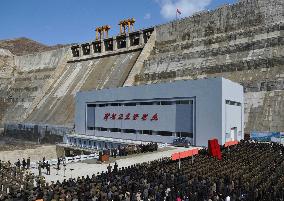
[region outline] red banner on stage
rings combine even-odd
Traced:
[[[227,147],[238,144],[239,143],[236,139],[236,141],[232,141],[226,142],[224,146]]]
[[[197,149],[188,150],[183,152],[179,152],[172,154],[172,157],[171,155],[172,160],[178,160],[184,158],[190,157],[194,155],[197,155],[198,153],[198,149],[196,148]]]

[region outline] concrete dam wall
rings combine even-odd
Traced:
[[[135,78],[135,84],[163,82],[181,79],[196,79],[200,78],[222,76],[242,84],[245,88],[245,132],[255,131],[284,131],[284,47],[284,2],[281,0],[247,0],[239,2],[232,6],[226,5],[213,11],[207,11],[196,14],[194,16],[162,25],[156,27],[156,41],[154,49]]]
[[[3,71],[0,78],[1,84],[0,92],[2,109],[2,114],[1,123],[28,123],[54,125],[63,125],[69,127],[73,127],[74,121],[74,98],[77,91],[82,90],[98,89],[122,86],[126,79],[140,53],[140,50],[111,55],[107,57],[97,58],[90,60],[70,63],[66,62],[71,58],[70,47],[31,55],[7,57],[5,63],[6,68],[2,67]],[[10,69],[14,66],[13,73]]]
[[[284,2],[280,0],[242,0],[235,4],[223,6],[213,11],[200,12],[190,17],[154,27],[154,31],[149,32],[144,30],[125,37],[126,49],[118,49],[118,45],[111,51],[92,52],[97,47],[104,48],[104,44],[115,44],[121,36],[100,41],[97,41],[51,51],[22,56],[15,56],[5,50],[0,50],[0,124],[12,122],[48,125],[60,125],[72,128],[74,123],[74,97],[77,91],[163,82],[185,79],[194,79],[221,76],[243,84],[245,91],[245,132],[258,131],[284,131],[284,38]],[[129,47],[140,38],[144,43],[138,42],[139,48]]]

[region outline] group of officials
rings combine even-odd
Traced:
[[[17,159],[19,160],[15,163],[16,167],[21,168],[22,167],[24,169],[29,169],[30,167],[31,161],[29,156],[26,161],[26,159],[25,158],[23,158],[21,163],[20,159]]]
[[[146,144],[131,145],[123,146],[119,146],[116,148],[110,149],[106,149],[100,152],[99,154],[106,154],[110,156],[115,158],[118,156],[126,156],[134,154],[138,154],[143,153],[157,151],[158,149],[158,144],[156,143],[148,143]]]
[[[49,175],[50,175],[50,172],[51,166],[49,162],[45,160],[45,157],[43,157],[43,160],[38,162],[37,169],[38,167],[39,176],[42,176],[42,169],[46,169],[46,174]],[[19,158],[16,163],[15,162],[15,166],[19,169],[21,169],[25,170],[30,169],[31,165],[31,160],[29,156],[27,159],[27,161],[24,157],[21,162]],[[60,164],[60,158],[58,158],[58,160],[57,167],[60,168],[58,167]],[[11,161],[8,161],[8,165],[10,162]]]

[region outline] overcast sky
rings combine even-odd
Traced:
[[[5,39],[10,39],[20,37],[27,37],[48,45],[74,43],[78,43],[94,39],[95,37],[95,27],[107,24],[111,26],[110,36],[118,34],[119,30],[118,22],[122,19],[134,17],[136,20],[135,29],[143,28],[167,22],[175,18],[177,8],[181,11],[180,17],[184,17],[189,16],[196,12],[203,10],[213,9],[224,4],[233,4],[237,0],[1,0],[0,5],[0,40]]]

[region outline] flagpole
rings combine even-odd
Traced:
[[[176,10],[176,32],[177,30],[177,8]]]
[[[176,11],[176,22],[177,20],[177,9]]]

